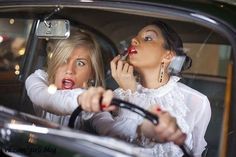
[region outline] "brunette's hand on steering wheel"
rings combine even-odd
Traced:
[[[112,98],[113,98],[113,92],[110,90],[105,90],[104,88],[100,87],[90,87],[88,90],[83,93],[78,97],[78,101],[84,111],[91,112],[109,111],[112,111],[116,109],[116,107],[114,106],[110,106]]]
[[[131,91],[135,91],[136,89],[137,84],[136,81],[134,74],[133,75],[134,71],[133,66],[131,65],[126,61],[121,60],[121,56],[119,55],[115,57],[114,58],[110,63],[111,68],[111,72],[112,76],[118,84],[120,88],[121,88],[125,90],[130,89]]]
[[[186,139],[186,134],[184,134],[178,126],[176,120],[176,118],[172,117],[169,112],[163,111],[159,108],[154,108],[156,109],[152,109],[151,112],[159,117],[159,122],[157,126],[153,125],[150,121],[144,120],[144,121],[140,127],[141,127],[142,132],[156,141],[161,143],[165,142],[169,142],[171,141],[178,145],[182,145]]]

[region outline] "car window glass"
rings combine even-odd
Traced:
[[[212,43],[203,43],[205,44],[197,43],[185,43],[184,46],[189,52],[188,51],[189,57],[190,55],[193,60],[196,60],[196,62],[193,62],[191,69],[190,69],[184,73],[204,74],[203,75],[217,76],[226,77],[227,67],[228,62],[229,64],[232,48],[230,45],[219,43],[220,44]]]
[[[18,101],[20,97],[20,93],[22,85],[18,80],[18,77],[21,72],[21,60],[22,62],[24,55],[25,57],[25,52],[27,41],[29,34],[32,22],[31,20],[19,19],[14,19],[0,18],[0,103],[8,107],[17,108],[12,105],[17,105]]]

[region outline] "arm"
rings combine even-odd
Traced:
[[[113,111],[117,109],[113,106],[109,106],[114,94],[111,90],[106,90],[100,87],[96,88],[91,87],[93,88],[90,88],[85,92],[79,96],[79,100],[82,107],[85,111],[97,112],[90,120],[89,118],[90,124],[93,127],[97,133],[101,135],[105,135],[114,137],[118,137],[126,140],[130,139],[136,135],[136,130],[138,125],[137,121],[138,119],[138,115],[133,113],[133,119],[128,118],[124,116],[119,115],[114,117],[109,113],[111,112],[100,112],[100,98],[103,97],[102,101],[102,105],[106,106],[102,109],[108,111]],[[123,115],[131,116],[128,110],[126,110],[127,112]]]
[[[57,90],[55,94],[49,94],[47,90],[48,90],[48,88],[47,73],[42,70],[36,70],[35,72],[28,77],[25,83],[26,88],[28,95],[35,106],[38,106],[45,110],[46,110],[54,114],[61,115],[67,115],[71,114],[78,105],[77,100],[78,95],[79,95],[84,91],[83,89],[65,90]]]
[[[176,119],[169,114],[168,112],[164,111],[162,111],[158,109],[156,112],[151,111],[158,116],[159,120],[159,122],[157,126],[153,125],[150,121],[146,120],[144,120],[138,129],[139,134],[140,134],[152,140],[153,141],[161,143],[165,142],[169,142],[171,141],[178,145],[182,145],[184,142],[187,136],[181,130],[178,126],[177,123]]]
[[[137,129],[141,122],[143,126],[143,118],[137,114],[125,109],[120,109],[118,116],[113,118],[108,112],[100,113],[96,114],[92,119],[92,125],[98,133],[104,135],[117,136],[124,139],[129,140],[134,140],[137,136]],[[178,127],[175,119],[169,113],[160,111],[159,115],[159,125],[155,126],[149,123],[149,127],[141,127],[141,131],[143,132],[145,136],[154,139],[159,142],[165,142],[172,141],[177,144],[181,144],[185,141],[186,135],[182,133],[182,131]],[[106,91],[100,87],[101,88],[91,88],[82,94],[81,94],[79,99],[81,105],[84,110],[95,112],[100,112],[100,98],[103,96],[102,103],[106,107],[102,110],[110,111],[113,110],[110,105],[113,95],[112,91]],[[139,101],[140,104],[143,101]]]
[[[127,140],[128,141],[132,140],[136,138],[136,130],[138,125],[138,121],[135,121],[135,120],[123,117],[114,117],[108,112],[101,112],[94,114],[94,115],[90,120],[91,125],[96,131],[99,135],[101,135],[115,137]]]
[[[207,144],[204,138],[206,131],[208,125],[211,117],[211,110],[209,101],[205,95],[203,102],[200,104],[202,107],[197,117],[196,122],[193,129],[193,150],[194,156],[199,157],[200,157],[205,148]]]
[[[174,118],[170,116],[170,114],[166,112],[162,112],[158,113],[159,117],[159,125],[155,126],[147,120],[143,120],[143,118],[136,114],[129,111],[125,112],[130,115],[130,117],[122,116],[113,117],[109,112],[101,112],[96,114],[90,119],[92,128],[94,128],[96,132],[100,135],[102,135],[120,138],[130,142],[134,142],[137,144],[144,144],[144,142],[146,146],[154,144],[152,142],[158,143],[167,142],[171,141],[178,145],[183,144],[186,138],[186,134],[183,134],[176,124],[176,122]],[[147,137],[150,140],[146,140]],[[150,141],[151,143],[147,142]]]

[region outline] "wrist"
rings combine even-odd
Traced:
[[[141,123],[140,126],[139,124],[136,130],[136,140],[139,145],[144,146],[148,148],[153,148],[155,144],[159,142],[155,139],[157,138],[150,137],[145,135],[145,130],[143,130],[143,127]]]
[[[129,92],[133,93],[137,91],[137,83],[135,83],[135,85],[128,87],[119,87],[125,91],[131,91]]]

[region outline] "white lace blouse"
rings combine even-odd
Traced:
[[[84,93],[84,89],[79,88],[70,90],[57,90],[54,94],[50,94],[48,91],[48,86],[49,86],[47,73],[41,69],[37,70],[28,77],[25,82],[25,86],[27,91],[27,93],[30,99],[33,103],[35,112],[37,115],[50,121],[55,122],[61,125],[67,125],[69,120],[70,114],[78,107],[77,98],[83,91]],[[91,113],[83,112],[82,115],[82,119],[89,119],[92,115]],[[80,122],[76,122],[76,127],[79,128]]]
[[[147,89],[138,84],[137,91],[133,93],[129,90],[125,91],[119,88],[114,91],[116,97],[126,100],[146,109],[150,108],[153,105],[158,105],[164,110],[168,111],[171,115],[175,117],[180,128],[187,134],[187,138],[185,142],[188,147],[192,150],[194,156],[201,156],[201,154],[205,148],[206,144],[207,144],[204,138],[205,133],[210,120],[211,114],[210,104],[207,97],[199,92],[179,82],[179,77],[172,76],[167,84],[157,89]],[[118,115],[113,116],[106,112],[102,112],[97,114],[92,117],[92,125],[96,130],[99,134],[119,137],[131,141],[137,137],[136,132],[137,126],[142,123],[143,119],[142,117],[125,109],[120,109],[117,114]],[[160,157],[179,157],[183,155],[181,150],[174,143],[170,142],[169,143],[161,144],[155,143],[155,145],[150,148],[139,148],[138,150],[147,154],[151,156]],[[150,140],[142,136],[141,143],[142,146],[150,146]]]

